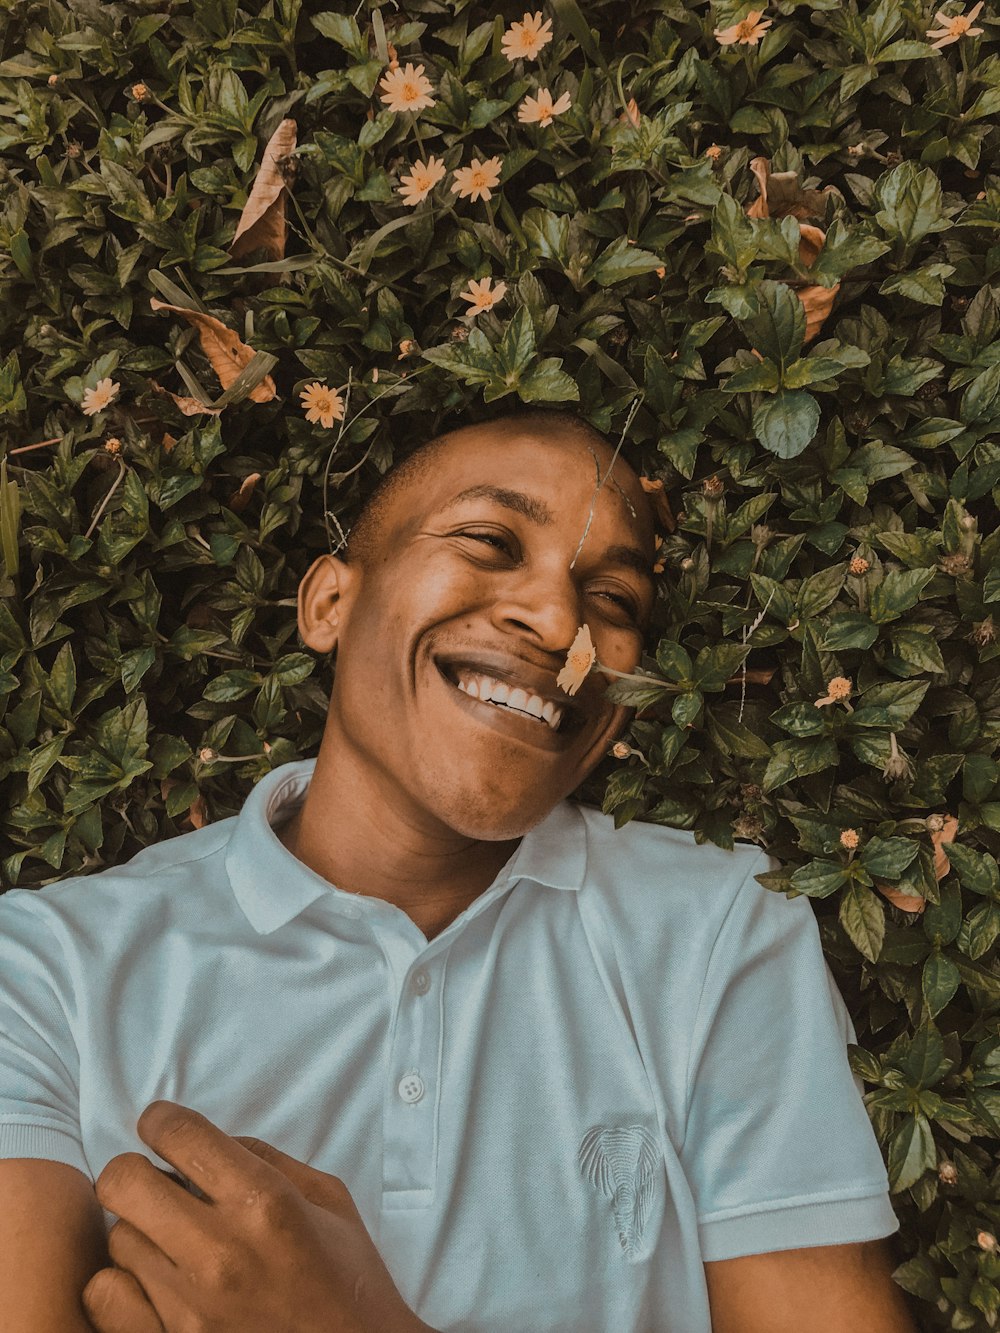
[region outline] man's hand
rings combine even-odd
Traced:
[[[284,1333],[428,1333],[428,1327],[405,1305],[343,1182],[251,1137],[228,1135],[196,1111],[167,1101],[152,1102],[136,1122],[141,1139],[205,1195],[198,1199],[140,1153],[122,1153],[109,1162],[94,1184],[98,1201],[120,1219],[109,1229],[108,1250],[115,1267],[98,1270],[83,1291],[84,1308],[97,1333]]]

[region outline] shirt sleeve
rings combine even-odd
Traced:
[[[53,1160],[71,1164],[93,1179],[83,1149],[80,1129],[79,1059],[70,1021],[74,1007],[61,948],[33,904],[33,890],[10,890],[0,897],[0,1159],[24,1158]]]
[[[713,946],[694,1025],[688,1079],[688,1111],[681,1156],[695,1199],[703,1261],[710,1261],[795,1248],[866,1241],[890,1235],[900,1227],[891,1205],[885,1164],[862,1097],[863,1084],[851,1072],[846,1046],[855,1040],[853,1024],[823,954],[816,917],[807,896],[789,899],[758,884],[754,876],[780,864],[765,853],[755,860],[736,895]]]

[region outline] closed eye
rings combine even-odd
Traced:
[[[495,544],[496,548],[510,554],[512,553],[511,546],[508,540],[500,534],[493,532],[462,532],[459,535],[490,544]]]

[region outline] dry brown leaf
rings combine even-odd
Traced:
[[[757,180],[760,194],[745,210],[749,217],[779,219],[789,215],[800,219],[799,257],[805,267],[812,267],[825,242],[825,232],[817,226],[801,223],[805,217],[824,215],[826,197],[834,188],[829,186],[821,191],[800,189],[796,172],[770,173],[769,159],[758,157],[751,161],[750,168]],[[839,283],[831,287],[815,286],[792,288],[802,304],[806,315],[806,329],[804,341],[808,343],[817,336],[829,315],[840,287]]]
[[[149,302],[154,310],[166,310],[182,316],[197,329],[203,350],[210,362],[224,390],[228,389],[255,355],[254,349],[242,342],[237,334],[215,317],[193,310],[168,304],[151,297]],[[260,403],[268,402],[276,396],[276,386],[270,376],[266,376],[248,395],[251,400]],[[218,409],[206,409],[199,404],[199,411]]]
[[[262,474],[254,472],[246,477],[237,491],[233,493],[228,502],[228,507],[235,513],[243,512],[250,502],[256,485]]]
[[[662,479],[652,479],[641,476],[640,481],[645,493],[651,497],[651,503],[657,523],[671,533],[676,530],[676,520],[672,512]]]
[[[169,432],[165,431],[162,437],[161,446],[164,451],[169,454],[173,450],[177,443],[177,439]]]
[[[953,816],[945,816],[943,830],[931,833],[931,840],[934,847],[934,867],[936,879],[940,881],[950,871],[950,861],[943,849],[943,844],[953,842],[958,829],[958,820]],[[876,887],[893,905],[905,911],[919,914],[925,910],[926,902],[922,896],[906,895],[886,884],[876,881]]]
[[[263,248],[272,261],[284,258],[287,233],[285,205],[291,156],[296,147],[296,121],[284,119],[266,144],[261,164],[229,248],[229,254],[236,259],[258,248]]]
[[[199,795],[189,808],[186,818],[187,822],[190,822],[194,829],[200,829],[207,823],[207,808],[203,795]]]
[[[210,407],[191,397],[177,395],[161,386],[154,380],[150,380],[150,386],[156,393],[170,398],[184,415],[191,416],[203,413],[220,416],[223,409]],[[170,436],[171,443],[169,449],[176,443],[174,437]]]
[[[926,901],[922,895],[908,895],[883,883],[876,881],[876,886],[881,894],[895,906],[904,911],[916,914],[924,913]]]
[[[943,849],[943,844],[953,842],[958,829],[958,819],[952,816],[945,816],[944,827],[941,831],[932,833],[931,840],[935,848],[935,856],[934,863],[936,878],[940,880],[950,871],[950,861]]]
[[[769,159],[759,156],[751,161],[750,168],[757,180],[760,192],[759,197],[746,210],[748,216],[765,218],[769,217],[780,218],[791,215],[803,220],[809,217],[821,217],[825,215],[827,194],[836,193],[833,186],[828,186],[821,190],[803,190],[798,183],[797,172],[771,173]]]

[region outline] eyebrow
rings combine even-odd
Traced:
[[[442,509],[449,509],[467,500],[474,499],[487,499],[518,513],[541,526],[549,525],[554,519],[552,511],[542,500],[519,491],[484,483],[467,488],[447,502]],[[603,561],[633,570],[649,581],[653,580],[652,562],[640,548],[624,544],[616,544],[607,548],[602,555]]]

